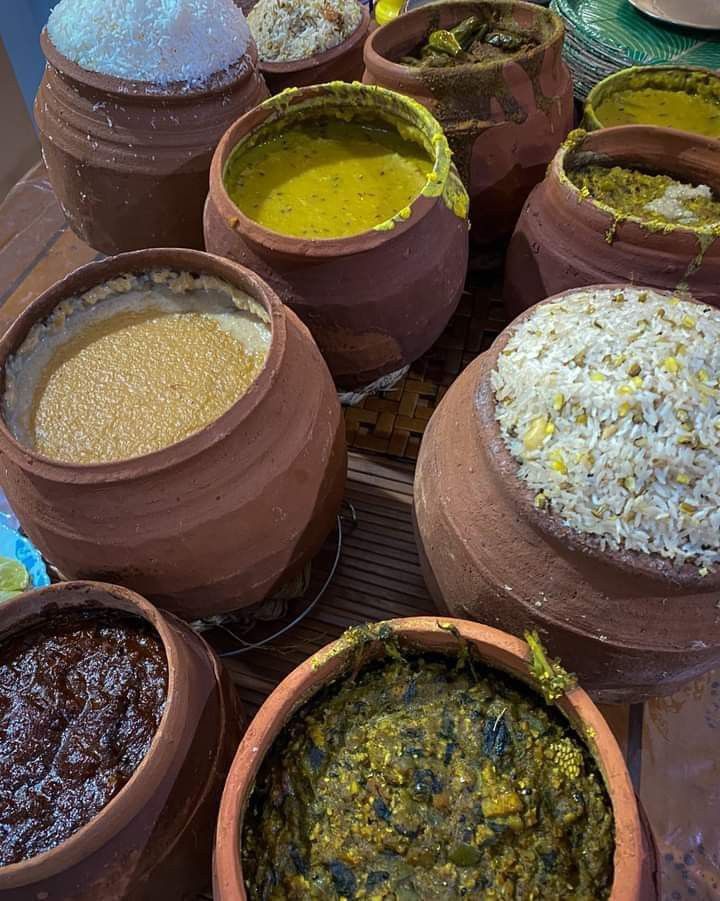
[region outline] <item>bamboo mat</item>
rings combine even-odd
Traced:
[[[499,279],[475,274],[469,280],[458,311],[439,341],[393,390],[367,399],[359,407],[346,408],[345,419],[350,451],[347,496],[358,516],[355,528],[345,517],[342,554],[336,574],[321,602],[302,623],[267,647],[224,660],[238,686],[249,714],[254,712],[268,694],[295,665],[354,623],[434,611],[420,574],[411,521],[413,465],[427,421],[454,378],[479,353],[486,349],[504,325]],[[648,813],[661,852],[664,901],[715,901],[720,898],[720,673],[711,673],[671,697],[642,706],[602,708],[625,753],[635,785]],[[101,257],[68,230],[41,165],[30,171],[0,206],[0,332],[43,290],[78,266]],[[315,562],[306,598],[312,597],[327,576],[337,545],[333,535]],[[220,654],[238,648],[229,635],[217,630],[208,636]],[[268,625],[242,636],[247,642],[267,633]],[[280,623],[289,622],[301,607],[294,603]]]

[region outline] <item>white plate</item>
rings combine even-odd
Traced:
[[[636,9],[654,18],[669,24],[699,29],[720,30],[720,0],[628,0]]]

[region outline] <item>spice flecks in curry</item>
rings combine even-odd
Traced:
[[[231,198],[247,216],[272,231],[297,237],[319,239],[341,238],[363,233],[403,214],[420,195],[432,169],[432,163],[424,148],[405,137],[396,129],[381,122],[343,121],[338,118],[328,118],[323,121],[293,123],[247,149],[240,145],[229,160],[225,175],[225,183]]]

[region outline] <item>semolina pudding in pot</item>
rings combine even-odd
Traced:
[[[711,574],[720,563],[720,310],[680,297],[628,286],[579,289],[538,306],[513,332],[492,374],[496,416],[504,442],[519,465],[518,475],[533,491],[535,507],[544,515],[551,515],[578,532],[594,536],[603,549],[633,551],[660,556],[676,567],[694,566],[702,577]]]
[[[74,464],[110,463],[158,451],[195,434],[222,415],[248,391],[265,364],[271,340],[270,318],[262,305],[239,289],[213,276],[159,270],[118,277],[59,304],[45,320],[35,325],[6,365],[2,414],[12,434],[22,444],[55,461]]]

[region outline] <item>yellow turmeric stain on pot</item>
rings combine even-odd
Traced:
[[[240,145],[229,160],[224,182],[231,198],[247,216],[272,231],[301,238],[324,239],[340,238],[360,234],[399,216],[408,217],[411,205],[421,194],[432,168],[432,162],[423,147],[403,136],[395,129],[379,122],[344,121],[335,118],[324,121],[297,123],[248,148]]]
[[[123,313],[90,325],[57,349],[41,379],[33,399],[31,418],[35,449],[52,459],[81,464],[117,461],[156,451],[183,439],[222,415],[251,385],[265,362],[266,349],[249,349],[232,334],[232,313],[213,316],[197,312],[166,314],[148,311]]]

